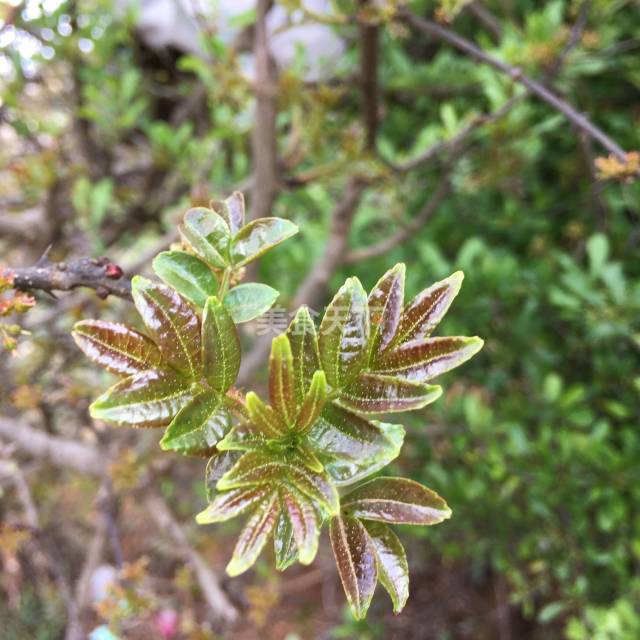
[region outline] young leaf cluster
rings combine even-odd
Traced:
[[[478,337],[430,337],[461,287],[460,271],[428,288],[404,305],[405,266],[400,264],[387,271],[368,295],[356,277],[347,279],[328,306],[317,330],[307,307],[300,308],[286,331],[272,341],[269,365],[268,402],[252,391],[243,396],[234,386],[240,366],[240,343],[236,324],[258,317],[272,305],[278,292],[263,284],[236,284],[245,265],[298,230],[286,220],[267,218],[244,224],[244,201],[237,192],[224,202],[187,211],[181,231],[186,251],[162,252],[152,264],[163,285],[137,276],[132,282],[134,302],[146,328],[145,334],[123,325],[95,320],[78,322],[73,333],[76,342],[91,359],[123,378],[90,406],[92,417],[123,426],[167,427],[160,443],[163,449],[207,457],[206,482],[209,506],[196,517],[199,524],[222,522],[243,514],[247,517],[226,571],[234,577],[252,566],[270,538],[273,542],[276,567],[282,571],[295,562],[310,564],[316,556],[321,528],[327,523],[338,571],[354,616],[364,618],[378,580],[391,596],[395,612],[401,611],[408,597],[408,568],[404,549],[389,524],[433,525],[452,514],[442,497],[410,479],[383,477],[366,480],[398,456],[405,436],[403,426],[382,421],[381,415],[419,409],[436,400],[443,392],[431,380],[472,357],[483,345]]]

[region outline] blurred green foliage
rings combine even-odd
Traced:
[[[546,105],[526,96],[498,119],[478,129],[452,171],[453,193],[419,232],[387,254],[336,270],[331,283],[333,290],[349,275],[357,275],[369,289],[376,275],[400,260],[409,264],[408,295],[460,268],[466,273],[465,286],[440,334],[479,334],[486,339],[485,351],[452,380],[450,395],[408,422],[404,472],[446,495],[455,515],[447,525],[418,534],[410,558],[421,563],[440,555],[469,567],[473,575],[501,575],[508,584],[511,599],[531,621],[571,640],[629,640],[639,637],[640,491],[640,183],[597,182],[592,174],[593,160],[602,152]],[[27,207],[42,201],[56,179],[70,182],[75,215],[64,224],[86,235],[95,251],[111,243],[135,253],[139,238],[127,224],[114,240],[108,229],[143,199],[153,213],[149,234],[187,204],[186,189],[174,188],[181,181],[202,184],[213,197],[226,192],[250,176],[251,85],[239,72],[239,59],[214,33],[205,38],[211,61],[187,54],[178,60],[179,75],[146,66],[130,29],[134,16],[117,19],[106,0],[77,0],[17,22],[44,46],[31,58],[9,43],[0,50],[8,79],[1,99],[7,125],[22,139],[49,136],[46,150],[34,145],[4,176],[2,191],[20,191]],[[477,116],[495,111],[523,91],[505,77],[394,23],[383,27],[380,45],[381,122],[377,146],[384,162],[363,151],[357,85],[349,74],[357,73],[357,27],[347,23],[337,27],[349,44],[344,71],[333,82],[305,85],[293,71],[282,74],[278,125],[280,153],[291,160],[294,176],[316,171],[318,179],[280,194],[273,212],[300,225],[300,238],[260,261],[261,280],[277,284],[286,303],[324,248],[330,214],[351,169],[357,167],[375,178],[351,230],[351,247],[365,247],[387,237],[415,216],[440,181],[446,153],[400,177],[388,168],[456,135]],[[640,14],[633,0],[591,1],[587,24],[567,52],[581,4],[578,0],[483,2],[497,16],[500,33],[494,33],[460,1],[415,0],[409,4],[419,14],[449,16],[453,27],[501,59],[523,66],[533,77],[544,78],[563,55],[552,86],[628,150],[639,149],[640,64]],[[79,122],[88,122],[94,147],[109,166],[97,170],[71,150],[66,135]],[[151,193],[114,178],[120,165],[133,169],[140,158],[149,157],[162,178]],[[207,110],[182,122],[161,100],[183,101],[199,89],[205,92]],[[380,635],[375,605],[365,630],[348,623],[334,631],[337,637]],[[28,91],[36,71],[50,83]],[[174,197],[163,203],[156,193],[170,187]]]

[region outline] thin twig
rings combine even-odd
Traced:
[[[462,51],[471,57],[500,71],[509,77],[513,81],[522,85],[535,95],[567,118],[570,122],[596,140],[608,151],[622,162],[626,162],[626,152],[613,140],[585,116],[577,111],[573,106],[549,90],[541,83],[529,77],[519,68],[511,65],[487,53],[470,41],[447,28],[432,21],[421,18],[407,12],[401,14],[408,23],[421,32],[437,38],[449,44]]]
[[[378,124],[378,60],[379,38],[379,27],[366,21],[364,15],[359,22],[361,50],[360,54],[361,84],[361,109],[366,135],[366,148],[375,149]],[[360,0],[360,11],[364,14],[371,0]]]
[[[278,166],[276,126],[278,101],[277,71],[269,49],[266,16],[272,3],[271,0],[258,0],[254,37],[255,94],[256,95],[255,120],[252,137],[253,161],[253,175],[251,205],[251,216],[257,218],[269,216],[278,193],[280,180]]]

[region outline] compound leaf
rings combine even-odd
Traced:
[[[258,283],[245,283],[232,288],[226,295],[224,299],[224,304],[232,318],[234,323],[238,324],[250,321],[260,316],[270,309],[280,293],[277,290],[267,285]]]
[[[269,487],[263,486],[256,486],[252,487],[244,487],[233,489],[223,492],[217,493],[208,507],[196,516],[196,521],[200,524],[206,524],[225,521],[233,518],[243,513],[257,503],[265,499],[272,491]]]
[[[89,358],[109,371],[119,375],[129,375],[151,369],[160,368],[162,360],[162,355],[156,344],[146,336],[131,328],[122,324],[97,320],[84,320],[75,324],[72,335],[76,343]]]
[[[225,392],[233,385],[238,375],[240,364],[240,343],[237,330],[230,315],[217,298],[212,296],[208,298],[204,308],[202,324],[202,360],[204,368],[204,375],[215,391]]]
[[[206,391],[195,397],[180,410],[167,429],[160,443],[161,449],[196,455],[210,455],[217,444],[231,428],[231,417],[227,411],[222,405],[222,399],[219,395]]]
[[[424,340],[416,340],[405,343],[386,353],[374,367],[376,372],[414,382],[426,382],[458,366],[468,360],[482,348],[484,341],[477,337],[437,337]]]
[[[190,384],[173,371],[151,370],[141,372],[123,380],[113,386],[91,404],[90,413],[93,418],[120,425],[126,425],[138,427],[154,427],[167,425],[174,417],[191,399]]]
[[[378,477],[358,487],[343,498],[342,503],[344,511],[358,518],[396,524],[431,525],[439,523],[451,516],[451,511],[444,500],[435,492],[412,480],[403,478]]]
[[[216,268],[224,268],[228,263],[228,248],[230,240],[230,230],[225,220],[217,213],[210,209],[203,207],[197,207],[189,210],[185,214],[183,224],[180,228],[181,235],[186,243],[191,246],[195,253],[206,262]]]
[[[374,358],[379,354],[383,353],[393,340],[400,322],[404,301],[405,265],[400,262],[387,272],[378,282],[369,294],[368,302],[371,332],[371,344],[372,354]]]
[[[283,334],[273,339],[269,363],[269,388],[271,405],[282,421],[288,426],[293,426],[297,411],[297,406],[294,388],[293,367],[293,357],[287,335]]]
[[[339,403],[352,410],[364,413],[383,413],[408,411],[421,408],[437,400],[442,393],[441,387],[408,381],[401,378],[374,373],[361,373],[347,388],[343,389],[339,397]]]
[[[375,522],[362,522],[370,536],[374,546],[377,562],[379,580],[390,596],[393,604],[393,610],[396,614],[401,612],[405,605],[409,595],[409,576],[408,565],[405,551],[396,534],[386,525]]]
[[[213,273],[207,264],[197,257],[189,253],[181,251],[167,251],[159,254],[153,261],[152,265],[155,272],[166,284],[172,287],[181,295],[199,308],[203,308],[208,296],[215,294],[217,287],[217,281]]]
[[[340,388],[346,385],[360,372],[366,361],[369,337],[369,315],[366,294],[359,280],[355,277],[347,279],[327,308],[320,326],[319,345],[320,358],[330,386]]]
[[[434,284],[416,296],[405,308],[393,344],[402,344],[409,341],[424,339],[430,335],[446,313],[460,289],[464,275],[460,270],[447,278]]]
[[[302,306],[297,312],[289,326],[286,333],[290,343],[292,353],[294,370],[294,384],[297,402],[301,404],[315,372],[320,369],[320,360],[318,342],[315,326],[307,306]]]
[[[198,378],[201,372],[200,343],[200,321],[194,310],[178,293],[168,286],[154,283],[140,276],[135,276],[132,281],[132,293],[135,305],[146,327],[168,363],[184,374],[193,379]]]
[[[256,259],[275,246],[298,232],[298,226],[285,219],[272,217],[253,220],[237,232],[231,244],[231,258],[236,268],[245,265]]]
[[[254,564],[273,530],[277,521],[280,509],[277,491],[273,490],[257,507],[240,534],[231,559],[226,568],[227,574],[233,577],[239,575],[250,568]]]
[[[377,563],[374,544],[363,525],[355,518],[341,515],[332,518],[330,526],[330,538],[337,567],[346,596],[354,616],[358,621],[365,617],[374,593],[377,581]]]

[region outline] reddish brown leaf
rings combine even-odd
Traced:
[[[347,516],[337,516],[331,519],[330,530],[330,538],[337,567],[345,593],[355,618],[359,620],[365,617],[376,587],[377,579],[377,564],[374,545],[364,526],[357,519]]]
[[[342,498],[342,504],[344,511],[355,517],[364,519],[397,524],[430,525],[439,523],[451,516],[451,511],[444,500],[435,492],[412,480],[402,478],[378,477],[362,485]]]
[[[401,263],[396,265],[381,278],[372,290],[368,299],[371,333],[371,345],[372,359],[376,358],[385,351],[395,336],[401,317],[404,301],[405,265]]]
[[[148,337],[125,325],[97,320],[85,320],[75,324],[72,335],[76,343],[89,358],[112,373],[128,375],[155,368],[160,368],[162,357],[159,349]]]

